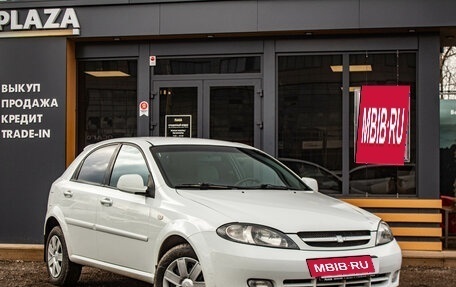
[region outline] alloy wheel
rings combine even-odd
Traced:
[[[205,287],[204,279],[200,263],[196,260],[192,258],[188,257],[182,257],[173,261],[168,267],[165,272],[163,282],[163,287]]]
[[[63,252],[62,245],[60,239],[55,234],[49,241],[47,251],[48,256],[47,257],[47,263],[50,274],[55,278],[59,276],[61,273],[62,268]]]

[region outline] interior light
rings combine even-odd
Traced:
[[[349,67],[349,71],[352,72],[371,72],[372,70],[372,66],[370,65],[350,65]],[[342,72],[343,68],[343,66],[341,65],[331,65],[331,70],[334,72]]]
[[[361,86],[350,86],[349,88],[349,92],[352,93],[353,93],[357,91],[361,91]],[[339,88],[343,91],[343,87]]]
[[[361,89],[361,87],[359,86],[350,86],[349,88],[349,92],[351,92],[360,91]]]
[[[120,71],[115,71],[115,70],[113,71],[85,71],[85,73],[95,77],[129,77],[130,75],[124,72]]]

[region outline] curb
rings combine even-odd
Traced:
[[[456,250],[432,251],[414,251],[406,250],[402,251],[403,259],[402,266],[412,266],[445,267],[456,267]],[[11,260],[34,261],[43,261],[44,245],[40,244],[0,244],[0,260]]]
[[[456,267],[456,250],[432,251],[415,251],[403,250],[402,253],[403,257],[403,261],[402,266],[416,266],[439,267]]]
[[[44,245],[40,244],[0,244],[0,260],[11,260],[34,261],[43,261],[44,255]]]

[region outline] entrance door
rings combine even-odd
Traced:
[[[202,81],[154,81],[154,96],[152,100],[152,112],[151,135],[158,136],[166,136],[166,129],[165,124],[167,115],[191,115],[191,133],[192,137],[202,137],[202,123],[201,119],[202,115]]]
[[[154,98],[152,102],[153,112],[152,130],[151,134],[157,136],[166,136],[165,120],[167,115],[191,115],[192,128],[192,137],[210,138],[240,142],[261,148],[260,142],[262,125],[262,114],[261,81],[257,79],[248,80],[240,79],[238,80],[210,80],[188,81],[154,81]]]
[[[216,80],[204,82],[204,114],[208,120],[208,124],[205,125],[204,136],[209,138],[239,142],[254,146],[260,147],[260,132],[262,127],[261,110],[261,97],[260,80]]]

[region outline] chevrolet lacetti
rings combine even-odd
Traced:
[[[299,177],[278,161],[261,151],[243,144],[203,139],[151,138],[127,138],[105,141],[87,147],[53,184],[50,191],[44,229],[45,245],[45,260],[51,282],[57,285],[72,285],[78,280],[82,266],[93,266],[161,286],[255,287],[356,286],[398,286],[401,263],[401,251],[387,224],[368,212],[318,192],[316,180]]]

